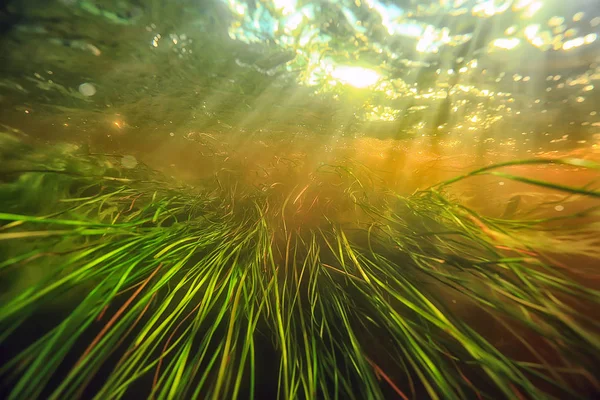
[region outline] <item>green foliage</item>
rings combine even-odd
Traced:
[[[600,361],[599,324],[580,315],[584,307],[598,307],[600,292],[577,282],[574,272],[553,262],[542,237],[573,241],[582,236],[592,242],[599,225],[580,223],[577,229],[559,234],[545,230],[548,220],[521,221],[487,218],[455,201],[435,187],[407,197],[374,189],[365,171],[351,166],[323,166],[305,188],[273,184],[260,190],[245,186],[233,175],[194,189],[155,180],[105,176],[96,168],[105,161],[86,155],[75,155],[57,167],[49,149],[42,153],[32,147],[17,161],[31,164],[29,171],[3,171],[0,241],[2,280],[38,269],[44,271],[3,296],[0,312],[3,346],[10,346],[12,358],[0,371],[10,388],[9,399],[94,397],[100,399],[140,396],[156,398],[273,398],[374,399],[391,397],[440,399],[585,397],[585,390],[600,387],[591,371]],[[479,331],[479,326],[452,307],[453,299],[494,321],[523,349],[523,357],[505,354],[494,341]],[[318,186],[328,172],[337,176],[335,209],[321,199]],[[594,198],[599,192],[529,180],[531,184]],[[46,329],[31,339],[19,340],[34,320],[47,318]],[[596,164],[567,160],[546,161],[596,169]],[[12,212],[8,206],[16,198],[30,200]],[[593,210],[569,217],[589,221]],[[32,162],[33,154],[47,154],[46,159]],[[50,208],[41,200],[47,195],[53,200]],[[62,313],[49,314],[59,303]],[[519,177],[503,174],[505,178],[524,181]],[[334,216],[345,214],[344,222]]]

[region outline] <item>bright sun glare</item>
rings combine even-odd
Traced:
[[[345,66],[336,68],[332,71],[331,75],[342,82],[353,86],[357,88],[365,88],[374,85],[379,80],[380,76],[376,71],[370,69],[359,67],[354,67]]]

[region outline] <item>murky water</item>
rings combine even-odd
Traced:
[[[424,274],[420,281],[453,316],[470,324],[502,354],[525,363],[542,362],[560,365],[548,373],[565,379],[574,391],[560,392],[533,368],[526,370],[535,386],[561,398],[590,398],[600,390],[598,373],[589,366],[600,359],[600,330],[595,323],[576,325],[561,313],[576,309],[582,319],[597,321],[596,300],[600,286],[598,226],[600,139],[600,8],[595,0],[341,0],[319,1],[283,0],[4,0],[0,2],[0,182],[1,225],[2,257],[7,260],[35,249],[37,242],[18,243],[27,234],[10,230],[26,224],[13,215],[52,215],[63,212],[74,193],[93,200],[114,182],[124,182],[127,204],[98,210],[98,221],[116,222],[145,203],[150,209],[156,202],[157,187],[125,187],[153,170],[202,199],[204,188],[219,188],[223,219],[244,207],[263,208],[259,217],[275,225],[269,247],[276,265],[285,265],[312,242],[321,244],[325,268],[344,269],[340,235],[337,243],[313,238],[328,224],[355,228],[357,248],[366,251],[366,227],[385,225],[397,211],[389,193],[406,196],[487,165],[521,159],[576,159],[578,163],[512,165],[501,174],[486,174],[459,181],[446,189],[447,196],[474,211],[469,217],[457,211],[458,225],[487,223],[481,231],[489,246],[506,251],[501,258],[538,257],[529,267],[534,270],[548,263],[589,291],[589,300],[547,296],[550,312],[531,317],[527,295],[540,294],[517,268],[505,280],[524,290],[516,306],[496,315],[468,293],[452,290]],[[378,333],[363,333],[357,342],[373,341],[369,362],[386,399],[412,392],[414,398],[435,398],[437,390],[400,368],[385,326],[379,321],[370,326]],[[6,326],[30,331],[19,340],[7,333],[12,357],[69,315],[58,296],[56,309],[28,307],[13,315],[6,308]],[[296,395],[308,398],[346,398],[343,393],[361,393],[365,370],[352,376],[344,362],[351,347],[333,350],[334,362],[319,367],[349,372],[345,388],[335,375],[313,394],[304,380]],[[95,325],[80,338],[61,365],[59,376],[34,395],[49,397],[96,336],[103,328]],[[20,275],[1,263],[7,302],[49,274],[38,266]],[[82,371],[81,390],[67,393],[89,398],[102,389],[118,359]],[[259,376],[255,398],[283,397],[279,361],[258,360],[256,365],[275,376],[271,387]],[[67,188],[34,176],[44,173],[108,178],[91,189]],[[82,241],[42,243],[46,251],[18,260],[20,264],[58,254],[66,257],[93,242],[89,237]],[[480,373],[468,370],[475,362],[442,339],[430,345],[457,356],[447,363],[465,362],[463,381],[448,387],[472,387]],[[548,339],[531,327],[549,314],[573,328],[568,339]],[[261,320],[257,326],[256,348],[277,360],[282,346],[268,333],[273,327]],[[162,381],[140,372],[140,380],[130,392],[113,393],[114,397],[148,396]],[[502,226],[503,221],[543,220],[535,232],[511,240],[506,232],[519,231],[519,222]],[[407,234],[427,235],[428,223],[409,220],[417,205],[406,204]],[[590,357],[576,364],[556,349],[590,345]],[[480,386],[489,398],[511,397],[486,376]],[[524,383],[510,388],[515,398],[535,397]],[[98,282],[63,291],[78,300]],[[463,238],[454,238],[440,254],[456,256]],[[252,391],[248,376],[240,373],[238,398]],[[16,399],[26,392],[7,379],[6,391]],[[475,287],[479,295],[496,301],[501,292]],[[109,309],[118,316],[127,300],[118,296]],[[10,367],[24,371],[35,359],[33,354]],[[184,393],[167,390],[151,396],[177,399]],[[188,344],[219,355],[223,346]],[[480,391],[459,392],[447,398],[476,398]],[[411,308],[399,298],[387,301],[392,309]],[[387,210],[374,217],[361,201]],[[210,388],[184,396],[220,396]],[[347,322],[360,332],[368,317]],[[177,284],[174,280],[166,291],[153,294],[164,299]],[[219,373],[215,381],[235,382],[231,376]],[[471,255],[480,262],[486,257],[478,247]],[[333,331],[326,339],[320,331],[322,343],[341,337]],[[460,334],[434,324],[460,342]],[[152,296],[143,312],[158,308]],[[251,210],[236,217],[243,226]],[[185,370],[190,382],[198,383],[199,377]],[[569,337],[585,331],[585,342]],[[407,243],[380,249],[382,255]],[[515,319],[532,322],[528,327],[513,323]],[[215,322],[224,338],[229,330]],[[155,224],[161,208],[148,218]],[[108,309],[94,305],[89,314]],[[48,234],[31,228],[40,239]],[[122,346],[134,346],[131,336]],[[48,320],[35,325],[45,312]],[[209,369],[206,358],[197,363]],[[270,214],[281,203],[283,211]]]

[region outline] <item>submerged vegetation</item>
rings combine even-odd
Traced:
[[[600,90],[600,15],[586,2],[543,1],[232,0],[0,0],[0,355],[0,397],[13,400],[94,398],[203,399],[588,399],[600,393],[600,185]]]
[[[301,185],[284,180],[250,185],[236,169],[217,170],[213,178],[193,187],[178,183],[140,165],[133,169],[121,168],[116,157],[92,154],[74,146],[39,146],[3,134],[0,149],[0,273],[3,288],[0,303],[1,342],[11,360],[0,369],[5,393],[9,399],[120,398],[281,398],[344,399],[585,398],[600,389],[594,369],[600,362],[600,322],[584,315],[600,307],[600,291],[593,287],[594,273],[560,261],[555,254],[567,253],[597,262],[600,231],[597,205],[568,216],[517,220],[487,217],[458,202],[446,189],[458,180],[488,173],[582,198],[598,199],[600,192],[588,187],[565,186],[512,174],[510,166],[537,163],[598,170],[600,165],[579,159],[537,159],[493,165],[407,196],[390,191],[378,184],[376,174],[359,164],[322,165]],[[288,172],[297,167],[290,161],[279,166]]]

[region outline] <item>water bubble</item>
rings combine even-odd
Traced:
[[[562,212],[564,210],[564,206],[560,205],[558,205],[554,207],[555,210],[560,212],[561,210]]]
[[[559,16],[555,16],[551,18],[550,18],[548,22],[548,25],[552,27],[559,26],[564,22],[564,18]]]
[[[126,155],[121,158],[121,164],[124,168],[131,169],[136,167],[138,163],[135,157],[130,155]]]
[[[82,83],[79,87],[78,89],[80,93],[84,96],[89,97],[93,96],[96,92],[96,89],[94,85],[90,83]]]

